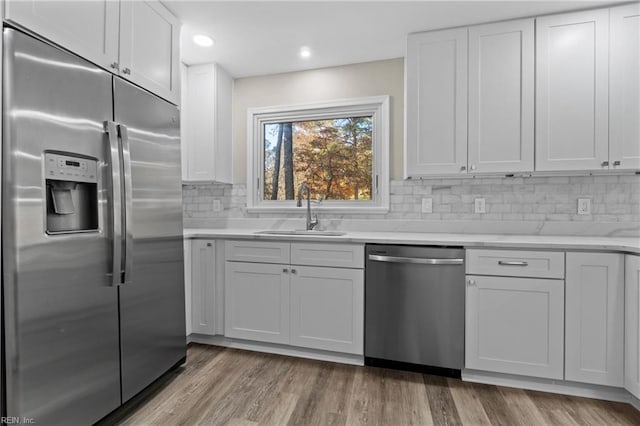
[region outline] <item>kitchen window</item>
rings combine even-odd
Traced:
[[[295,209],[298,189],[303,182],[310,186],[311,198],[319,202],[314,207],[321,211],[357,213],[383,213],[388,211],[389,195],[389,96],[379,96],[309,104],[256,108],[248,110],[248,134],[250,138],[248,161],[248,179],[247,204],[249,212],[289,211]]]

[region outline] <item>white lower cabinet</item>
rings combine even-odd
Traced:
[[[225,241],[225,336],[261,342],[282,344],[359,355],[363,355],[364,317],[364,296],[363,245],[311,243],[286,243],[274,241],[243,241]]]
[[[556,379],[563,379],[563,336],[564,280],[467,275],[465,363],[466,368],[503,373]]]
[[[291,345],[354,354],[363,354],[364,284],[364,271],[360,269],[330,268],[302,266],[292,268],[291,281]]]
[[[571,381],[619,387],[623,387],[624,333],[624,258],[623,254],[605,253],[591,253],[578,252],[566,254],[566,320],[565,361],[565,379]]]
[[[637,398],[640,398],[640,256],[626,255],[625,260],[625,344],[624,387]]]
[[[193,262],[191,254],[191,249],[192,241],[184,238],[183,242],[184,264],[185,304],[185,316],[186,336],[190,335],[192,332],[192,303],[191,299],[192,289],[192,272]]]
[[[289,265],[240,262],[225,262],[225,336],[229,337],[273,343],[288,344],[290,340],[289,335]]]
[[[187,304],[191,312],[191,322],[190,332],[201,334],[215,335],[215,241],[195,239],[191,241],[190,254],[191,260],[190,281],[191,283],[190,300]]]

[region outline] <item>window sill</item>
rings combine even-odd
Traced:
[[[382,206],[358,207],[350,207],[312,206],[311,210],[312,214],[360,214],[383,215],[389,212],[389,208]],[[272,213],[295,214],[306,214],[306,203],[302,207],[280,206],[276,206],[270,207],[266,206],[248,207],[246,208],[247,213]]]

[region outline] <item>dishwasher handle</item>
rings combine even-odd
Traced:
[[[395,263],[423,264],[428,265],[462,265],[465,259],[459,258],[421,258],[407,257],[385,256],[381,255],[369,254],[368,259],[372,261]]]

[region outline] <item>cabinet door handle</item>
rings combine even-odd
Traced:
[[[124,73],[122,74],[131,74],[131,72],[130,68],[124,68],[122,72]]]
[[[118,69],[118,64],[119,66],[118,62],[114,62],[110,64],[110,67],[113,69]]]
[[[289,273],[289,270],[287,268],[283,268],[282,272],[285,273]]]
[[[476,166],[475,165],[471,165],[470,168],[471,170],[475,170],[476,168]]]
[[[212,247],[212,242],[211,244],[210,242],[206,244],[208,248],[209,247]]]
[[[292,269],[291,272],[292,274],[296,274],[297,272],[297,270],[296,269]]]
[[[503,261],[501,260],[497,262],[499,265],[508,266],[528,266],[528,262],[524,261]]]
[[[475,285],[475,280],[473,279],[468,279],[467,282],[468,286],[472,286]]]
[[[466,166],[461,166],[460,170],[462,171],[466,171]]]
[[[619,166],[621,165],[621,161],[619,160],[615,160],[617,161],[614,161],[613,165],[615,166]]]
[[[609,161],[603,161],[601,164],[602,167],[608,167],[609,165]]]

